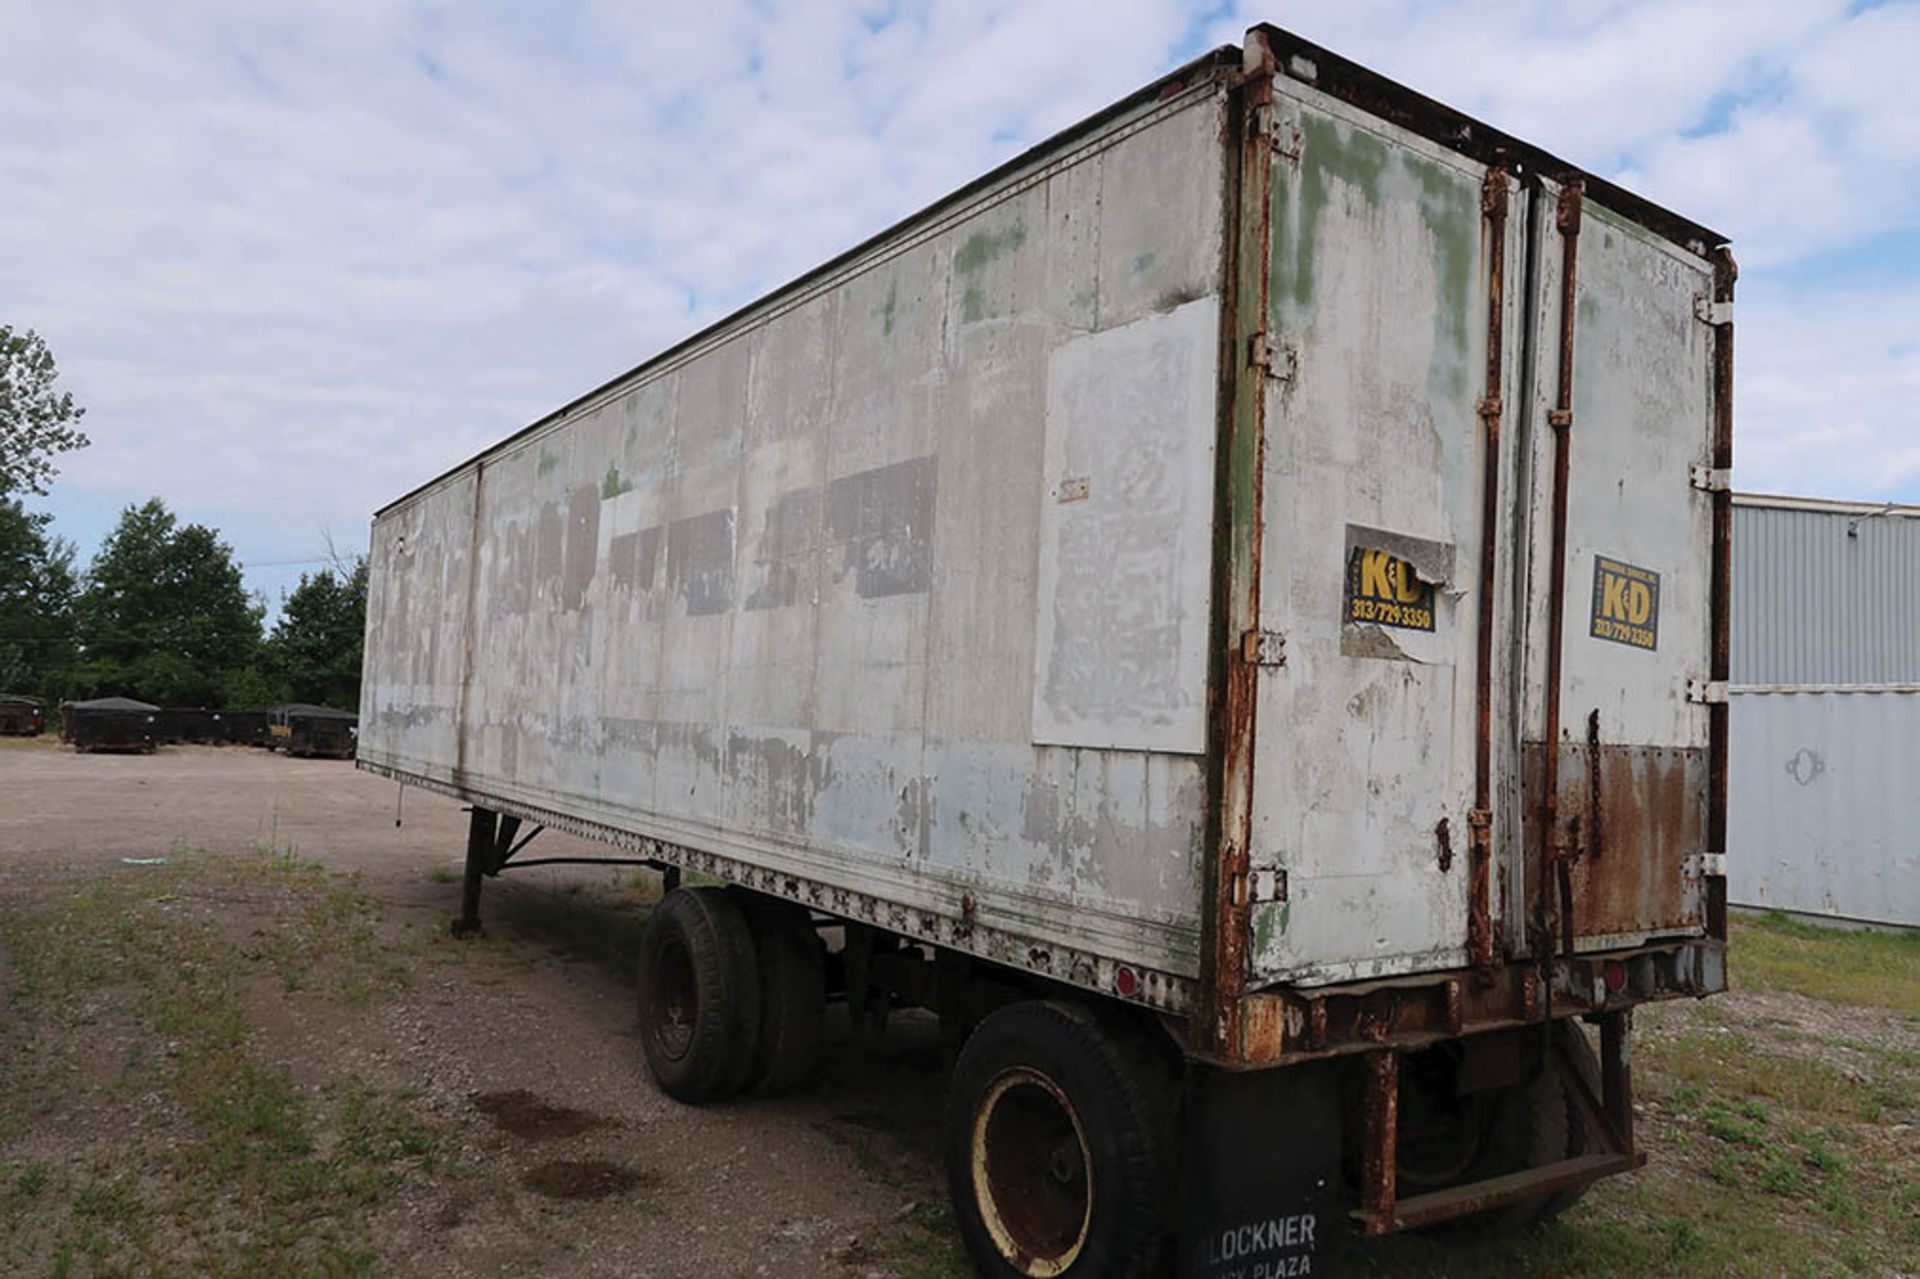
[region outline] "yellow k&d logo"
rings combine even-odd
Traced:
[[[1660,578],[1658,572],[1596,555],[1590,634],[1594,637],[1649,651],[1657,649]]]
[[[1347,621],[1427,631],[1434,631],[1434,585],[1419,578],[1412,563],[1377,548],[1358,546],[1353,549],[1348,568]]]

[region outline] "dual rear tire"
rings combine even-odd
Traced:
[[[1164,1269],[1173,1194],[1173,1067],[1143,1027],[1080,1004],[1037,1000],[1007,1004],[987,1016],[966,1040],[954,1069],[944,1120],[947,1179],[960,1231],[980,1274],[1003,1279],[1143,1279]],[[788,902],[705,886],[670,892],[651,916],[641,945],[639,995],[642,1046],[649,1067],[664,1092],[683,1103],[710,1103],[746,1090],[771,1094],[804,1084],[817,1068],[824,1037],[823,950],[804,909]]]
[[[668,1095],[690,1105],[714,1101],[748,1090],[771,1094],[806,1083],[817,1066],[824,1040],[824,979],[821,946],[805,911],[797,905],[716,888],[680,888],[668,893],[650,917],[640,946],[639,1015],[643,1052],[653,1076]]]

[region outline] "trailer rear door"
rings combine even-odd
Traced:
[[[1524,219],[1487,217],[1488,167],[1285,77],[1276,84],[1268,354],[1259,627],[1284,638],[1284,662],[1259,671],[1253,772],[1252,883],[1277,885],[1283,898],[1250,905],[1249,974],[1253,982],[1329,983],[1465,965],[1470,921],[1469,815],[1476,807],[1479,612],[1484,591],[1495,592],[1494,634],[1512,633],[1511,516],[1502,512],[1488,529],[1484,514],[1491,246],[1499,233],[1509,274],[1520,260]],[[1510,642],[1495,645],[1495,688],[1509,688]],[[1511,446],[1500,459],[1503,493],[1513,494]],[[1496,540],[1493,582],[1482,580],[1486,539]],[[1517,186],[1496,176],[1493,193],[1513,202]],[[1504,326],[1514,329],[1520,312],[1508,289]],[[1496,706],[1494,723],[1512,719],[1512,708]]]
[[[1711,630],[1713,326],[1727,318],[1713,307],[1712,264],[1601,206],[1569,197],[1550,181],[1540,188],[1534,258],[1533,364],[1525,430],[1529,478],[1524,797],[1527,853],[1509,930],[1517,938],[1548,928],[1556,949],[1607,949],[1701,929],[1700,877],[1708,808],[1708,712]],[[1565,540],[1555,549],[1554,488],[1564,484]],[[1557,752],[1554,804],[1546,803],[1547,740]],[[1574,265],[1569,315],[1565,268]],[[1552,619],[1559,622],[1557,666]]]

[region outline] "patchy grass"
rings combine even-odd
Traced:
[[[1602,1183],[1560,1220],[1512,1238],[1472,1242],[1430,1237],[1398,1238],[1352,1249],[1346,1266],[1361,1273],[1428,1275],[1872,1275],[1920,1273],[1920,1054],[1886,1043],[1834,1040],[1854,1052],[1839,1065],[1815,1038],[1742,1022],[1730,1003],[1709,1001],[1683,1010],[1666,1031],[1637,1033],[1635,1073],[1642,1144],[1652,1162],[1639,1174]],[[1833,1002],[1898,1009],[1920,1008],[1920,949],[1911,938],[1816,928],[1785,920],[1741,921],[1732,944],[1736,977],[1744,987],[1790,991]]]
[[[1756,918],[1734,919],[1730,963],[1735,982],[1744,989],[1786,991],[1836,1003],[1889,1008],[1909,1016],[1920,1017],[1920,929],[1897,932],[1823,927],[1775,912]]]
[[[354,881],[279,855],[229,858],[191,855],[109,875],[44,909],[0,913],[0,939],[11,980],[4,1045],[17,1070],[0,1106],[22,1121],[88,1103],[74,1082],[105,1040],[127,1039],[109,1095],[139,1089],[139,1115],[69,1137],[69,1159],[21,1163],[0,1181],[0,1252],[23,1259],[37,1256],[51,1273],[363,1274],[375,1267],[362,1212],[389,1189],[435,1166],[441,1129],[414,1112],[409,1100],[345,1078],[311,1091],[254,1052],[243,1011],[243,986],[265,960],[288,992],[310,988],[354,1002],[396,989],[404,974],[379,953],[379,906]],[[237,936],[264,914],[269,926]]]
[[[955,1223],[945,1205],[913,1204],[882,1234],[877,1251],[885,1266],[901,1279],[970,1279],[976,1273],[959,1240]]]
[[[1639,1135],[1651,1164],[1638,1174],[1602,1182],[1560,1219],[1515,1235],[1489,1238],[1453,1231],[1339,1243],[1331,1268],[1347,1274],[1512,1279],[1535,1276],[1807,1276],[1920,1274],[1920,1055],[1894,1044],[1836,1039],[1867,1066],[1843,1068],[1821,1059],[1819,1043],[1793,1040],[1775,1027],[1745,1024],[1729,1003],[1706,1002],[1676,1011],[1669,1029],[1635,1034]],[[1732,951],[1736,975],[1745,987],[1795,991],[1813,998],[1898,1009],[1920,1008],[1920,951],[1911,939],[1761,921],[1739,924]],[[898,1274],[935,1279],[967,1274],[950,1222],[940,1216],[898,1226],[881,1242],[880,1258]],[[821,1130],[843,1142],[862,1165],[880,1173],[879,1150],[865,1140],[856,1115]]]
[[[1638,1045],[1640,1062],[1656,1069],[1655,1090],[1664,1079],[1692,1086],[1704,1097],[1729,1100],[1707,1104],[1709,1133],[1731,1141],[1765,1129],[1766,1102],[1774,1102],[1783,1113],[1803,1117],[1845,1118],[1871,1124],[1915,1107],[1914,1074],[1889,1066],[1873,1076],[1856,1077],[1810,1057],[1791,1057],[1760,1050],[1753,1039],[1734,1031],[1691,1031],[1669,1039],[1647,1039]],[[1642,1083],[1643,1096],[1650,1090]]]

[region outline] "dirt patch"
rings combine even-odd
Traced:
[[[490,1118],[497,1128],[515,1137],[527,1140],[542,1140],[567,1138],[610,1125],[610,1120],[583,1110],[548,1103],[530,1091],[519,1089],[475,1094],[470,1100],[475,1108]]]
[[[605,1160],[557,1160],[538,1165],[521,1174],[521,1184],[528,1190],[548,1198],[566,1200],[599,1200],[634,1190],[657,1186],[660,1181],[659,1174],[645,1170],[639,1170]]]
[[[333,762],[170,747],[153,756],[112,757],[33,749],[6,752],[0,774],[34,803],[0,808],[0,1130],[0,1274],[373,1273],[427,1279],[493,1274],[719,1279],[794,1274],[863,1278],[880,1267],[913,1279],[953,1279],[965,1267],[896,1259],[894,1209],[939,1196],[939,1168],[873,1125],[834,1125],[877,1151],[876,1175],[815,1126],[850,1110],[892,1116],[903,1134],[938,1129],[939,1079],[893,1057],[938,1040],[935,1027],[896,1017],[880,1050],[855,1049],[843,1017],[817,1092],[702,1109],[678,1105],[654,1089],[633,1040],[632,957],[656,880],[625,868],[531,867],[487,883],[483,937],[450,938],[467,819],[456,802],[409,790],[399,827],[395,787]],[[539,844],[551,854],[605,852],[549,830]],[[834,1251],[857,1237],[878,1261],[841,1262]],[[476,1101],[505,1088],[524,1093],[500,1103],[505,1124]],[[663,1246],[658,1184],[673,1210],[672,1247]],[[595,1164],[521,1173],[555,1158]],[[166,857],[166,865],[127,867],[124,857]],[[596,962],[558,963],[552,946]]]

